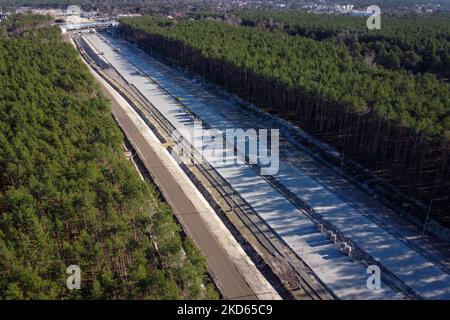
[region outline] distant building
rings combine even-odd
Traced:
[[[349,15],[353,16],[357,16],[361,17],[373,15],[371,14],[373,13],[362,10],[353,10],[347,14],[349,14]]]
[[[6,20],[9,14],[9,12],[6,12],[0,11],[0,21]]]
[[[80,15],[82,11],[81,10],[79,6],[75,5],[69,5],[66,11],[67,16],[68,15]]]
[[[139,13],[128,13],[126,14],[119,14],[116,16],[121,17],[139,17],[143,15]]]

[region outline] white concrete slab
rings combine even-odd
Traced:
[[[397,297],[392,291],[384,286],[380,291],[368,290],[366,284],[367,275],[364,267],[341,254],[335,245],[331,244],[325,236],[318,232],[311,221],[265,181],[246,165],[215,165],[218,171],[260,215],[309,265],[323,282],[327,284],[340,297],[346,299],[388,299]],[[130,83],[134,84],[151,103],[162,112],[176,128],[192,128],[193,122],[179,102],[146,78],[138,74],[131,61],[149,76],[154,79],[173,95],[183,97],[182,101],[212,127],[222,130],[228,127],[239,127],[239,124],[231,123],[216,113],[214,109],[202,103],[181,86],[171,80],[173,76],[167,68],[162,68],[158,62],[139,51],[113,38],[107,40],[115,47],[120,47],[120,53],[116,52],[96,35],[88,35],[91,41],[105,57]],[[378,226],[365,222],[361,224],[360,218],[355,214],[346,212],[352,208],[347,208],[345,203],[297,169],[286,164],[282,164],[280,174],[276,176],[278,180],[299,194],[306,202],[332,221],[342,227],[354,237],[365,243],[369,235],[374,232],[378,235],[370,244],[383,244],[395,251],[407,248],[395,239],[392,246],[390,239],[384,242],[379,241],[390,235],[378,230]],[[370,253],[380,257],[382,263],[387,263],[407,280],[411,282],[408,276],[411,272],[435,284],[426,286],[415,286],[436,296],[446,295],[445,289],[436,284],[447,283],[445,274],[411,250],[401,254],[404,258],[413,257],[414,268],[405,266],[400,268],[393,257],[399,257],[398,253],[392,256],[386,256],[386,250],[375,247]],[[428,291],[432,286],[434,291]]]

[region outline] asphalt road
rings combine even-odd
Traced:
[[[108,97],[111,102],[112,113],[125,134],[136,150],[145,166],[156,183],[184,229],[197,245],[207,258],[209,272],[213,275],[222,294],[225,299],[258,299],[254,293],[231,261],[230,258],[213,235],[206,226],[199,214],[187,195],[182,190],[163,162],[159,158],[149,145],[132,121],[114,99],[107,89],[101,84],[103,93]]]

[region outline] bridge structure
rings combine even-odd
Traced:
[[[118,22],[114,20],[109,20],[107,21],[98,21],[83,23],[69,23],[60,25],[60,27],[63,33],[69,32],[72,31],[92,31],[98,29],[106,29],[117,26]]]

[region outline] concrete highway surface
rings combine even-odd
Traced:
[[[199,247],[203,254],[208,257],[208,269],[220,283],[221,291],[225,299],[258,299],[254,293],[231,261],[229,257],[217,240],[206,226],[199,214],[187,195],[182,191],[174,177],[170,173],[165,165],[148,144],[133,122],[118,104],[115,99],[106,88],[102,86],[103,92],[111,101],[113,115],[139,155],[146,168],[151,172],[152,177],[155,181],[163,194],[166,200],[189,235]]]
[[[318,230],[312,221],[260,176],[247,165],[233,164],[212,164],[216,170],[252,207],[269,225],[308,265],[325,284],[341,299],[392,299],[399,298],[398,294],[384,284],[380,290],[371,290],[366,287],[367,274],[364,266],[354,261],[340,251],[339,247]],[[191,132],[194,125],[192,118],[186,111],[179,101],[143,75],[153,76],[154,67],[153,62],[148,56],[141,56],[137,50],[122,43],[115,38],[93,34],[85,35],[89,40],[112,66],[124,77],[127,82],[134,85],[166,118],[176,128],[184,132]],[[215,134],[208,130],[205,135],[211,136]],[[135,64],[141,69],[138,73]],[[173,89],[166,85],[165,89]]]
[[[317,179],[317,175],[298,166],[293,165],[282,158],[280,162],[280,172],[274,178],[348,236],[377,261],[393,273],[405,284],[426,298],[450,299],[450,276],[434,262],[419,253],[412,247],[359,212],[366,209],[364,202],[351,201],[352,193],[343,189],[339,190],[325,179]],[[247,165],[237,164],[233,165],[213,164],[215,168],[270,226],[314,271],[320,279],[341,299],[389,299],[398,298],[397,294],[384,284],[380,290],[369,290],[366,286],[367,276],[363,265],[343,254],[335,244],[326,237],[303,212]],[[137,49],[111,36],[87,35],[89,39],[110,63],[128,82],[132,84],[178,129],[192,129],[193,123],[191,118],[186,112],[186,107],[191,110],[212,128],[207,134],[223,133],[226,128],[241,128],[246,117],[231,117],[238,107],[225,98],[212,94],[179,72],[159,62]]]

